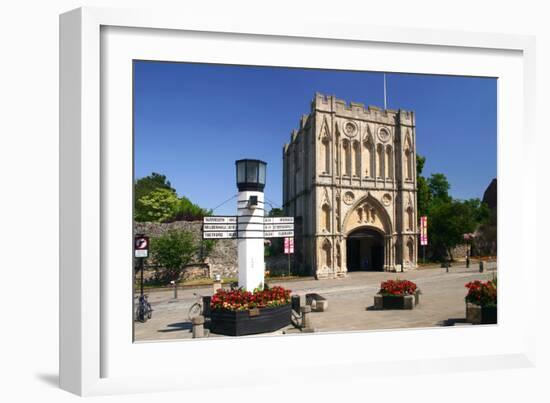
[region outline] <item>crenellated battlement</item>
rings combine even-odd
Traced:
[[[311,104],[311,108],[312,112],[317,111],[334,113],[338,116],[354,119],[373,121],[385,124],[402,124],[414,126],[414,115],[411,111],[388,109],[384,109],[373,105],[366,106],[362,103],[350,102],[349,103],[344,100],[336,98],[336,96],[316,93],[314,99]]]

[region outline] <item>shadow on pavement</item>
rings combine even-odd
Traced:
[[[157,331],[160,332],[165,333],[168,332],[173,332],[186,330],[191,331],[192,329],[192,323],[190,322],[178,322],[180,323],[175,323],[166,325],[168,329],[161,329]]]
[[[439,326],[453,326],[458,325],[469,324],[467,323],[465,318],[449,318],[438,323]]]

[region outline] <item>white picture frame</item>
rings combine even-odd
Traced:
[[[238,18],[216,19],[158,11],[82,8],[60,15],[60,384],[63,389],[81,395],[147,392],[239,385],[243,387],[291,381],[294,371],[300,371],[302,380],[344,379],[348,376],[369,376],[384,371],[393,375],[400,374],[530,367],[535,361],[535,294],[522,295],[522,308],[512,298],[524,279],[536,275],[535,255],[526,253],[530,234],[536,233],[536,211],[525,202],[513,205],[502,196],[513,195],[513,183],[527,190],[536,188],[534,112],[535,66],[535,39],[528,36],[386,27],[320,22],[315,20],[262,22]],[[124,245],[132,212],[125,212],[132,193],[131,171],[132,153],[127,136],[132,117],[128,102],[130,77],[123,78],[131,58],[150,59],[153,51],[153,59],[268,65],[278,56],[280,65],[468,75],[499,76],[498,96],[499,260],[499,325],[490,327],[376,331],[279,337],[262,337],[184,342],[133,343],[128,335],[131,316],[130,272],[108,270],[114,260],[126,266],[131,260],[131,234]],[[214,369],[209,364],[228,351],[233,351],[255,377]],[[266,364],[253,359],[267,349],[284,360],[269,365],[278,370],[276,377],[266,371]],[[522,177],[510,164],[512,157],[520,155],[524,169],[532,169],[533,175]],[[324,47],[342,55],[321,63],[316,51]],[[400,352],[390,350],[406,337],[409,353],[405,361]],[[139,357],[139,363],[147,369],[147,382],[143,382],[133,357]],[[513,216],[521,225],[512,234],[510,221],[501,218]],[[174,366],[174,356],[186,357],[186,366]],[[364,52],[385,56],[362,62]],[[493,340],[490,346],[475,345],[479,339]],[[376,348],[355,349],[367,340]],[[310,62],[299,56],[305,50],[311,54]],[[338,350],[327,348],[319,355],[321,346],[339,346]],[[113,166],[113,152],[117,153],[117,167]],[[114,127],[123,134],[112,135]],[[107,76],[123,80],[106,80]]]

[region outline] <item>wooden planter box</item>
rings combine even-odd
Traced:
[[[244,311],[232,311],[221,309],[212,309],[210,312],[211,323],[210,324],[210,332],[230,336],[240,336],[271,332],[275,331],[291,324],[291,304],[281,306]]]
[[[469,303],[466,303],[466,322],[474,324],[497,324],[497,306],[492,306],[482,307],[482,306]]]
[[[413,309],[419,302],[419,298],[420,292],[416,291],[414,295],[397,296],[393,295],[386,295],[376,294],[374,297],[374,305],[376,309]]]

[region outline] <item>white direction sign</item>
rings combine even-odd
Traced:
[[[267,238],[286,237],[293,237],[294,235],[294,231],[290,230],[292,231],[265,231],[264,233],[264,237]]]
[[[235,231],[237,228],[237,224],[204,224],[203,227],[203,231]]]
[[[284,230],[294,230],[294,224],[266,224],[264,225],[264,229],[265,231]]]
[[[294,217],[265,217],[264,220],[264,224],[293,224],[294,222]]]
[[[237,222],[237,217],[235,216],[209,216],[203,218],[203,223],[206,224],[236,224]]]
[[[237,238],[237,232],[233,231],[234,232],[204,232],[203,235],[203,239],[233,239]]]

